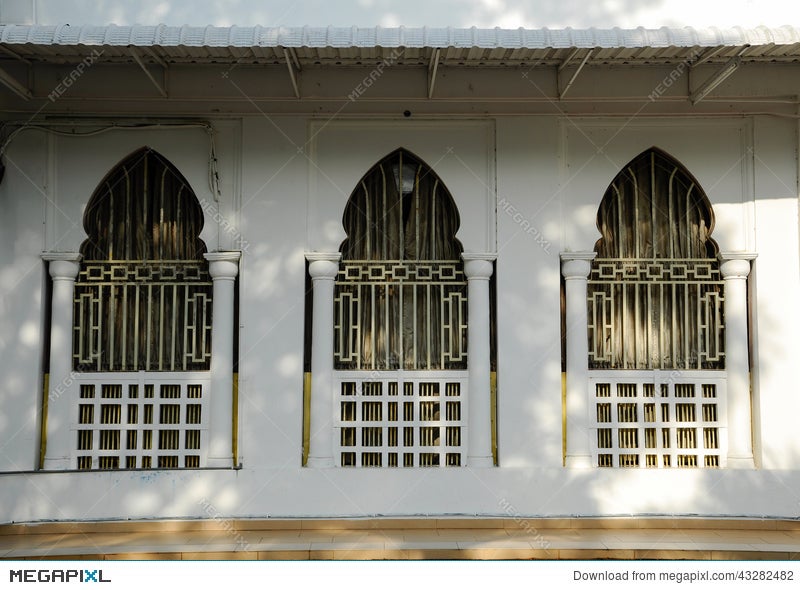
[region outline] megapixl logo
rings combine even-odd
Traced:
[[[93,582],[98,583],[106,583],[112,581],[104,576],[103,570],[98,569],[94,570],[84,569],[20,569],[18,570],[9,570],[9,581],[12,583],[48,583],[57,582],[66,583],[70,582],[87,583]]]

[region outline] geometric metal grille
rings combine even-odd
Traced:
[[[83,261],[75,289],[73,366],[81,372],[102,371],[176,371],[205,370],[210,369],[212,286],[205,261],[159,261]]]
[[[464,429],[466,425],[466,372],[418,372],[411,377],[397,373],[381,373],[379,379],[373,374],[339,372],[336,376],[336,391],[334,440],[336,464],[343,467],[405,467],[460,466],[465,464],[466,446]]]
[[[72,469],[142,469],[197,468],[206,466],[208,439],[208,376],[181,375],[181,381],[171,380],[157,381],[133,374],[130,379],[119,379],[116,373],[112,380],[79,378],[79,398],[76,403],[77,413],[76,445],[72,453]]]
[[[593,464],[598,467],[665,468],[673,467],[712,468],[725,467],[727,454],[727,421],[725,399],[725,379],[710,372],[688,376],[683,374],[669,373],[649,372],[616,371],[605,375],[597,374],[590,378],[589,404],[591,449]]]
[[[588,283],[588,307],[589,367],[599,369],[724,369],[724,282],[720,277],[718,262],[714,259],[629,259],[594,259]]]
[[[336,369],[353,370],[458,370],[466,368],[467,308],[466,282],[461,261],[366,261],[352,260],[341,263],[336,283],[334,330],[335,339],[334,360]]]

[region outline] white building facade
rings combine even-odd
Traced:
[[[1,25],[0,34],[3,119],[2,239],[0,522],[207,517],[208,506],[229,517],[502,516],[614,516],[797,517],[800,510],[800,441],[796,435],[800,232],[798,228],[800,30],[793,28],[724,31],[654,30],[303,29]]]

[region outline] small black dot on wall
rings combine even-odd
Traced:
[[[411,116],[411,111],[407,110],[406,109],[403,113],[403,116],[407,118]]]

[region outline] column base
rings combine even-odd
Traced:
[[[331,468],[335,467],[332,457],[309,457],[307,461],[307,467],[312,468]]]
[[[566,456],[566,467],[572,469],[590,469],[594,467],[592,463],[591,456],[585,455],[575,455],[571,456]]]
[[[754,459],[752,456],[746,457],[734,457],[728,456],[726,468],[731,469],[755,469]]]
[[[467,467],[474,468],[487,468],[494,467],[494,462],[492,456],[481,456],[477,457],[469,456],[467,459]]]

